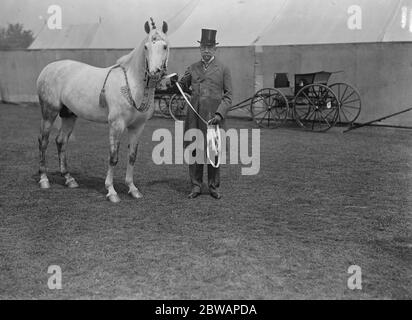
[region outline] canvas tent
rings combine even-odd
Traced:
[[[198,46],[197,40],[200,40],[201,28],[218,29],[217,40],[220,46],[246,46],[251,45],[258,36],[268,25],[284,4],[285,0],[200,0],[198,4],[191,14],[175,33],[171,35],[170,40],[172,47],[194,47]]]
[[[187,47],[197,47],[201,28],[218,29],[217,41],[221,47],[285,45],[378,42],[412,41],[412,0],[284,0],[174,0],[169,2],[141,0],[137,1],[125,0],[124,5],[108,16],[103,16],[99,23],[90,24],[72,25],[60,30],[50,30],[45,26],[29,49],[66,48],[132,48],[144,38],[143,23],[152,15],[160,26],[163,19],[168,22],[170,30],[169,36],[172,47],[178,48]],[[354,13],[351,9],[355,6],[361,11],[361,29],[351,29],[349,22]]]
[[[99,23],[91,24],[70,25],[60,30],[51,30],[45,26],[40,32],[34,41],[30,46],[29,49],[68,49],[85,48],[89,48],[99,28]]]
[[[152,15],[160,26],[162,20],[167,20],[170,28],[169,37],[172,48],[169,61],[168,71],[183,74],[188,66],[199,59],[198,42],[202,28],[214,28],[218,30],[217,39],[219,43],[218,57],[231,69],[234,91],[233,103],[236,103],[252,96],[262,87],[273,87],[274,73],[289,73],[292,86],[294,74],[313,72],[323,70],[333,71],[340,70],[345,72],[333,76],[332,82],[347,82],[353,84],[361,93],[363,105],[359,121],[365,121],[406,108],[412,99],[412,92],[409,87],[412,76],[410,53],[412,49],[412,0],[188,0],[159,0],[155,1],[143,0],[122,0],[131,6],[114,8],[108,17],[103,16],[101,22],[68,27],[58,35],[48,36],[47,29],[40,33],[32,47],[38,49],[63,49],[40,52],[30,52],[4,53],[4,62],[14,58],[15,63],[4,63],[0,68],[8,81],[1,92],[15,102],[35,97],[33,83],[42,66],[57,59],[74,59],[98,66],[109,66],[141,41],[145,35],[142,24]],[[352,14],[349,8],[355,5],[362,10],[361,30],[352,30],[347,26]],[[408,125],[412,123],[412,114],[389,120],[391,124]],[[64,50],[64,48],[79,49],[101,48],[111,50]],[[104,1],[110,8],[121,0]],[[161,3],[163,10],[157,10]],[[12,68],[19,65],[18,71]]]
[[[128,11],[125,16],[120,17],[112,16],[103,20],[98,31],[89,48],[134,48],[143,40],[146,35],[144,31],[144,24],[149,17],[153,17],[158,27],[161,27],[163,21],[167,21],[169,28],[168,34],[170,35],[174,33],[190,15],[200,0],[186,0],[184,1],[174,1],[169,10],[160,10],[155,2],[151,1],[147,6],[142,6],[140,1],[135,2],[138,6],[135,11],[133,10]]]
[[[170,38],[173,47],[195,47],[200,36],[200,28],[206,28],[217,29],[219,46],[282,45],[348,43],[412,41],[412,0],[316,0],[311,1],[303,0],[200,0],[199,4],[190,16]],[[354,20],[361,29],[354,28],[349,22]]]
[[[29,49],[114,49],[133,48],[145,38],[144,23],[152,16],[159,27],[161,27],[163,21],[167,21],[170,35],[187,19],[200,0],[170,0],[166,3],[157,1],[141,0],[137,1],[131,0],[123,0],[120,7],[113,6],[106,12],[111,12],[110,16],[106,15],[96,20],[96,23],[75,25],[73,24],[65,25],[63,20],[63,29],[50,29],[45,25],[36,37]],[[104,1],[101,6],[105,6]]]
[[[410,13],[412,1],[408,0],[314,0],[310,1],[302,0],[287,0],[272,21],[257,39],[255,45],[283,45],[306,44],[353,43],[402,41],[412,41],[412,30],[401,23],[402,17],[402,11],[408,11],[407,20],[412,19]],[[358,19],[356,29],[351,24],[352,18],[356,14],[361,14]]]
[[[412,41],[412,0],[403,0],[398,2],[398,6],[392,16],[392,20],[388,24],[383,36],[383,41]]]

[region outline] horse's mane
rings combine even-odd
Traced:
[[[136,50],[135,48],[134,50],[133,50],[127,54],[119,58],[115,63],[123,67],[127,67],[132,59]]]

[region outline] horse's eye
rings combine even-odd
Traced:
[[[167,45],[164,45],[164,50],[165,50],[169,47]]]
[[[147,50],[147,45],[146,46],[145,44],[144,49]]]

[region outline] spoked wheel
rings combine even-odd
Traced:
[[[174,94],[171,98],[169,104],[169,110],[170,114],[175,121],[184,121],[186,117],[187,111],[187,107],[188,109],[187,103],[181,94]],[[190,101],[190,95],[186,93],[185,94],[189,101]]]
[[[164,117],[169,118],[171,117],[169,110],[169,105],[167,99],[165,97],[161,97],[158,99],[159,109],[161,113]]]
[[[251,113],[254,120],[258,125],[260,127],[273,129],[278,127],[286,121],[287,119],[289,107],[288,101],[285,95],[280,91],[276,89],[272,88],[265,88],[258,91],[254,96],[251,101]]]
[[[361,98],[358,90],[351,86],[345,83],[336,83],[330,86],[330,87],[334,92],[338,99],[340,103],[340,111],[338,119],[339,123],[349,124],[350,125],[354,123],[358,117],[361,111]]]
[[[294,104],[294,118],[299,125],[307,130],[322,132],[326,131],[333,127],[337,120],[339,115],[339,102],[333,91],[327,86],[319,84],[311,84],[302,88],[295,97]]]

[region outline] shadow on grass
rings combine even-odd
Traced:
[[[102,194],[106,194],[105,183],[105,179],[100,177],[87,176],[74,172],[71,175],[75,178],[79,185],[79,189],[94,190]],[[49,172],[48,175],[49,179],[52,184],[60,185],[61,186],[66,187],[65,183],[65,179],[58,170],[53,172]],[[126,188],[125,189],[127,192]]]
[[[169,179],[163,179],[155,180],[148,182],[147,186],[155,186],[160,184],[164,184],[168,186],[169,188],[174,190],[180,193],[184,194],[188,193],[190,187],[188,183],[187,179],[167,178]]]
[[[72,176],[75,178],[79,185],[79,189],[93,190],[97,192],[102,194],[106,194],[107,192],[105,188],[105,179],[100,177],[86,176],[75,172],[71,172]],[[177,192],[185,195],[190,192],[190,184],[187,178],[170,178],[164,179],[152,180],[147,183],[147,186],[155,186],[164,185],[168,188]],[[66,187],[65,183],[65,179],[58,170],[52,172],[48,172],[48,177],[51,185],[58,185],[62,187]],[[114,185],[117,192],[127,194],[128,192],[128,188],[123,182],[119,182],[115,181]],[[35,172],[31,177],[34,183],[38,185],[39,178],[39,174]],[[208,193],[208,188],[206,184],[202,184],[202,193]]]
[[[79,189],[92,190],[104,195],[108,192],[105,187],[105,179],[100,177],[86,176],[75,172],[71,172],[72,176],[75,178],[79,185]],[[154,186],[165,185],[170,189],[182,194],[187,194],[190,190],[190,185],[187,179],[173,179],[170,178],[166,179],[162,179],[150,181],[147,184],[147,186]],[[66,187],[65,183],[65,179],[59,171],[54,171],[47,174],[51,185],[57,185],[62,187]],[[123,194],[128,194],[128,187],[122,182],[115,181],[114,185],[117,192]],[[39,178],[39,174],[35,172],[31,177],[34,183],[38,185]]]

